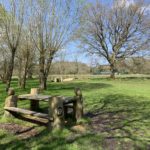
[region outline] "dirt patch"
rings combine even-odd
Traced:
[[[14,134],[20,139],[27,139],[35,136],[39,134],[39,132],[35,129],[34,125],[33,127],[23,126],[13,123],[0,123],[0,129],[4,130],[12,134]]]
[[[88,116],[91,118],[91,122],[90,125],[93,132],[97,134],[97,133],[103,135],[104,139],[102,144],[104,149],[113,150],[120,149],[124,150],[131,149],[134,147],[132,142],[131,141],[127,141],[123,140],[129,137],[128,133],[127,133],[123,130],[124,126],[124,124],[122,123],[125,118],[126,120],[126,116],[124,114],[120,114],[116,115],[115,113],[101,113],[99,114],[95,114]]]
[[[71,130],[78,133],[86,133],[88,129],[88,127],[84,125],[76,125],[72,127]]]
[[[123,126],[122,122],[125,118],[125,116],[121,114],[117,116],[117,115],[110,113],[106,113],[108,114],[102,114],[94,115],[90,117],[91,119],[91,125],[92,129],[96,132],[101,132],[99,133],[105,132],[109,132],[113,131],[117,129],[121,129]]]

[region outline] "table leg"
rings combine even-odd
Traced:
[[[67,116],[68,110],[67,106],[64,106],[64,118],[67,119]]]
[[[64,113],[63,102],[61,98],[62,97],[58,97],[54,96],[49,102],[49,117],[52,118],[53,118],[53,123],[52,121],[50,125],[49,123],[49,129],[53,128],[54,129],[61,129],[64,125]]]
[[[77,120],[76,119],[76,102],[77,101],[73,102],[73,119]]]
[[[31,100],[30,106],[30,110],[37,111],[39,108],[39,101],[33,100]]]

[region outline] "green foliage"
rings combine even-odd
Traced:
[[[60,83],[48,83],[48,89],[42,92],[43,94],[71,96],[74,95],[73,91],[75,87],[80,87],[83,92],[85,113],[86,115],[85,119],[81,119],[81,124],[86,123],[97,126],[92,132],[88,132],[83,134],[75,133],[68,127],[61,131],[50,132],[44,127],[34,125],[37,130],[40,131],[38,135],[29,139],[25,140],[18,139],[17,135],[14,135],[5,131],[1,129],[0,132],[0,148],[5,149],[28,149],[39,150],[43,149],[68,150],[82,150],[87,149],[94,150],[109,149],[113,147],[115,149],[148,149],[149,144],[150,140],[150,121],[150,93],[149,95],[150,87],[150,79],[123,79],[119,78],[115,80],[98,78],[100,79],[77,80],[72,82]],[[16,90],[16,94],[20,94],[29,93],[31,87],[38,87],[38,81],[34,79],[27,82],[27,90],[22,90],[17,87],[17,80],[13,80],[12,85]],[[4,85],[0,82],[0,116],[3,117],[3,112],[4,100],[6,96]],[[1,119],[0,124],[6,122],[11,122],[26,126],[33,126],[33,124],[17,119],[13,120],[9,120]],[[29,101],[24,102],[19,102],[19,107],[29,108]],[[46,106],[45,102],[40,104],[42,111]],[[67,139],[73,137],[72,141]]]

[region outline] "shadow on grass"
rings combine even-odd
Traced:
[[[79,82],[61,82],[59,83],[47,82],[47,90],[43,91],[43,93],[47,93],[48,95],[48,92],[55,93],[53,94],[58,93],[62,93],[64,91],[68,91],[72,90],[73,92],[74,88],[78,87],[85,91],[89,91],[97,89],[106,88],[112,87],[112,85],[111,84],[101,83],[95,83]],[[12,81],[11,86],[11,87],[15,89],[16,92],[16,96],[17,95],[23,94],[30,93],[30,89],[33,88],[37,88],[39,87],[39,83],[37,79],[35,79],[27,80],[27,84],[25,89],[22,89],[18,87],[18,80],[16,79]],[[3,83],[2,93],[4,93],[4,98],[7,94],[5,90],[5,86]]]
[[[58,83],[54,84],[54,83],[51,85],[49,85],[47,90],[72,90],[76,87],[78,87],[85,91],[93,90],[98,89],[111,87],[112,86],[111,84],[99,83],[94,83],[80,82],[75,82],[73,83],[66,83],[56,84]]]
[[[148,133],[150,121],[150,101],[147,100],[143,97],[130,97],[130,96],[114,94],[115,95],[108,95],[102,99],[99,103],[93,103],[93,105],[97,106],[97,109],[96,109],[90,112],[92,113],[87,113],[86,115],[91,118],[91,125],[95,132],[104,133],[106,134],[105,137],[107,140],[114,139],[118,140],[119,139],[126,140],[124,139],[129,139],[131,140],[133,145],[137,148],[144,148],[150,145],[150,139],[148,139],[149,135]]]

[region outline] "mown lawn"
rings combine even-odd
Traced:
[[[8,149],[13,150],[20,149],[47,150],[45,149],[54,150],[93,150],[110,149],[119,150],[146,149],[150,149],[150,79],[118,79],[114,80],[108,79],[89,79],[87,80],[77,80],[72,82],[62,83],[53,83],[49,82],[47,91],[42,92],[45,94],[56,95],[72,96],[74,95],[73,91],[74,87],[79,87],[83,90],[84,101],[85,119],[88,124],[89,130],[83,133],[77,133],[70,130],[70,127],[66,127],[63,131],[55,132],[50,133],[45,127],[34,124],[29,123],[21,120],[15,119],[10,119],[8,120],[2,117],[3,113],[4,100],[6,96],[5,90],[5,86],[0,82],[0,115],[1,117],[0,124],[8,123],[17,124],[24,126],[31,127],[31,131],[33,129],[38,131],[38,134],[32,137],[25,139],[19,138],[18,134],[13,134],[10,129],[6,130],[0,129],[0,149]],[[22,90],[17,87],[17,80],[13,80],[12,85],[15,89],[17,95],[18,94],[29,93],[31,87],[38,87],[38,80],[32,80],[28,81],[27,88],[26,90]],[[19,102],[19,107],[29,107],[29,102]],[[43,108],[47,105],[44,103],[40,103],[41,108]],[[74,140],[67,140],[70,136]]]

